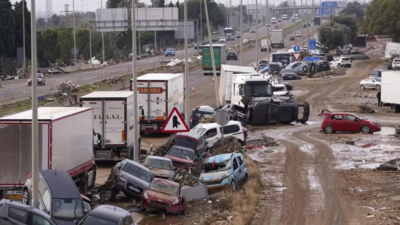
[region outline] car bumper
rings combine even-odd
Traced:
[[[150,201],[144,198],[142,198],[142,208],[146,210],[151,210],[168,212],[171,213],[180,212],[184,210],[184,206],[182,204],[174,205],[169,205],[165,203],[161,203],[153,201]]]
[[[350,68],[352,64],[342,64],[342,67],[346,67]]]
[[[120,181],[116,181],[113,187],[113,189],[121,191],[125,193],[126,194],[128,194],[133,197],[137,198],[141,198],[144,192],[144,190],[140,191],[142,192],[137,192],[128,188],[128,183],[126,182]]]
[[[371,132],[380,132],[381,131],[381,127],[377,126],[371,126],[370,130],[371,128]]]
[[[229,177],[222,180],[216,181],[203,181],[202,183],[206,185],[208,189],[218,188],[222,188],[230,184],[230,179]]]

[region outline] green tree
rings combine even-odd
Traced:
[[[58,59],[60,55],[60,51],[58,49],[58,30],[56,29],[44,29],[46,30],[41,30],[37,31],[37,54],[38,60],[39,65],[43,67],[50,66],[50,64],[55,63],[57,59]],[[63,62],[67,63],[66,61]]]
[[[66,64],[70,64],[72,57],[73,59],[73,53],[72,55],[71,51],[74,45],[73,44],[73,32],[72,28],[63,28],[56,31],[58,31],[57,48],[59,52],[58,59],[62,62]]]
[[[333,49],[339,46],[343,46],[347,41],[348,40],[346,32],[349,32],[345,30],[347,29],[345,28],[350,29],[345,26],[337,23],[330,23],[322,24],[319,30],[319,41],[330,49]]]
[[[107,0],[106,5],[107,8],[117,8],[121,1],[122,0]]]
[[[23,39],[24,41],[23,33],[23,29],[22,23],[23,25],[22,6],[22,1],[20,2],[16,2],[14,5],[14,9],[15,33],[14,35],[15,39],[15,47],[23,47]],[[31,32],[30,13],[28,10],[27,5],[25,0],[25,5],[24,11],[25,17],[25,47],[26,45],[25,52],[25,56],[28,58],[32,57],[31,56],[31,40],[30,42],[31,37],[30,32]]]
[[[341,10],[340,14],[349,15],[355,15],[359,20],[363,18],[364,18],[364,11],[361,4],[356,1],[354,2],[349,2],[347,6],[342,10]]]
[[[0,56],[14,56],[15,54],[15,43],[14,30],[15,32],[14,13],[12,7],[12,5],[9,0],[0,0],[0,24],[1,22],[0,29],[0,39],[2,42],[2,51],[0,52]]]
[[[169,2],[168,7],[174,7],[174,5],[171,0],[170,3]]]
[[[165,0],[159,0],[158,8],[159,7],[165,7]]]
[[[350,42],[354,41],[358,34],[358,26],[356,17],[353,15],[341,15],[333,17],[333,21],[339,24],[341,24],[349,28],[350,29],[345,29],[345,31],[348,35],[347,39],[349,43]]]

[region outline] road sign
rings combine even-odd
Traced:
[[[292,53],[292,54],[296,61],[299,61],[301,54],[302,53]]]
[[[309,50],[316,50],[316,39],[310,39],[309,42]]]
[[[224,110],[219,110],[216,112],[215,119],[216,123],[222,126],[224,126],[229,123],[230,119],[230,117],[229,113]]]
[[[320,12],[319,10],[320,15],[332,15],[333,9],[339,8],[338,7],[338,2],[336,1],[327,2],[325,1],[326,2],[321,2],[321,7]]]
[[[187,125],[183,119],[180,113],[176,107],[174,107],[170,113],[167,120],[165,125],[162,130],[163,133],[168,133],[185,132],[189,131],[189,129]]]
[[[297,45],[296,44],[293,48],[293,49],[295,52],[299,52],[300,51],[300,47]]]
[[[317,56],[313,57],[306,57],[305,56],[304,61],[313,62],[319,61],[319,57]]]
[[[280,25],[281,30],[282,29],[284,28],[284,24],[282,22]]]

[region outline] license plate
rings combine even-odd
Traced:
[[[108,151],[105,151],[101,152],[97,152],[97,156],[109,156],[110,153]]]
[[[10,194],[6,196],[7,199],[12,200],[22,200],[22,194]]]
[[[138,192],[140,192],[140,190],[132,186],[129,186],[128,188],[133,191]]]

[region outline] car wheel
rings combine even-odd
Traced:
[[[233,191],[236,191],[237,189],[237,185],[235,181],[233,179],[231,182],[231,187]]]
[[[248,174],[247,173],[245,174],[244,183],[247,183],[248,179]]]
[[[361,131],[362,133],[367,134],[371,132],[369,127],[367,126],[362,126]]]
[[[381,88],[381,86],[380,85],[376,85],[376,90],[378,90],[378,92]]]
[[[340,68],[341,66],[341,64],[338,64],[337,67]]]
[[[399,111],[399,109],[398,105],[394,104],[392,104],[391,107],[391,112],[396,113],[400,112]]]
[[[330,134],[334,132],[334,131],[333,127],[328,125],[328,126],[325,127],[324,130],[325,133]]]
[[[302,68],[303,72],[307,72],[307,67],[305,66]]]
[[[26,205],[29,205],[29,198],[30,198],[28,189],[26,188],[24,188],[22,196],[22,203]]]
[[[365,86],[364,85],[360,85],[360,89],[363,90],[365,90]]]

